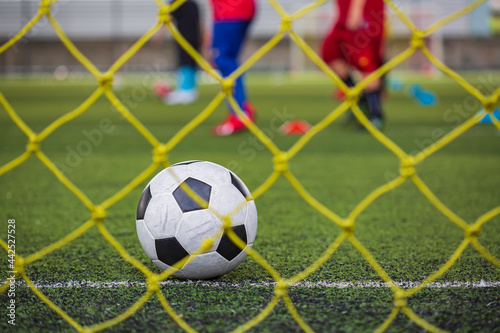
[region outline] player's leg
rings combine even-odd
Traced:
[[[338,58],[340,59],[336,59],[331,62],[331,67],[333,70],[346,85],[351,88],[352,87],[356,84],[350,73],[350,69],[349,66],[345,60]]]
[[[351,33],[338,30],[334,27],[324,40],[321,50],[322,59],[329,64],[332,69],[349,88],[353,87],[356,83],[351,74],[351,65],[346,61],[345,41]],[[357,125],[358,123],[356,118],[352,112],[348,112],[343,126],[351,127]],[[345,97],[343,92],[338,88],[334,90],[334,95],[337,100],[343,101]],[[360,106],[364,111],[368,107],[362,107],[364,99],[364,95],[360,101]]]
[[[366,87],[364,96],[370,113],[369,118],[373,125],[379,129],[382,129],[384,125],[384,117],[381,105],[381,98],[380,100],[382,86],[382,82],[381,78],[377,78],[369,83]],[[363,73],[365,78],[369,73]]]
[[[362,48],[359,56],[357,60],[358,66],[364,77],[375,71],[383,65],[384,59],[384,33],[385,19],[384,4],[382,0],[366,2],[364,13],[366,24],[364,32],[366,36],[370,37],[368,45]],[[381,104],[382,98],[382,91],[384,87],[384,77],[382,76],[369,83],[365,89],[365,97],[370,113],[370,120],[378,129],[382,129],[384,122],[384,115]]]
[[[332,69],[344,82],[348,87],[353,87],[355,83],[350,73],[350,68],[343,55],[340,46],[342,42],[341,36],[339,31],[334,27],[326,37],[323,42],[321,49],[321,55],[325,63],[329,64]]]
[[[238,58],[246,36],[250,21],[235,21],[233,22],[215,22],[213,32],[213,41],[212,46],[214,57],[214,61],[222,76],[227,77],[239,67]],[[213,134],[220,136],[231,135],[247,128],[228,103],[229,116],[220,124],[212,129]],[[244,82],[244,76],[242,75],[235,80],[233,96],[236,101],[245,114],[252,120],[254,119],[254,112],[247,98],[246,88]]]
[[[214,61],[222,76],[227,77],[239,67],[238,59],[250,22],[248,21],[240,21],[238,22],[220,22],[214,24],[213,43]],[[244,74],[235,80],[234,97],[242,109],[246,101],[247,97],[244,81]]]
[[[369,44],[365,47],[361,49],[359,54],[355,58],[356,67],[361,71],[363,78],[364,78],[378,69],[382,64],[381,47],[383,41],[379,38],[372,38]],[[369,82],[365,89],[364,98],[368,107],[370,120],[375,127],[382,129],[384,125],[384,116],[381,104],[381,98],[383,86],[382,78],[379,77]]]
[[[176,74],[177,88],[166,96],[166,102],[169,104],[187,104],[193,102],[198,97],[196,79],[197,65],[193,58],[177,43],[178,61],[178,69]],[[195,50],[199,51],[201,42],[200,34],[199,13],[198,5],[193,1],[189,0],[172,13],[175,19],[177,27],[180,33]]]
[[[333,70],[339,77],[349,88],[354,87],[356,83],[350,72],[351,68],[344,59],[337,59],[331,62],[331,67]],[[359,125],[358,120],[350,110],[347,114],[343,124],[346,127],[353,127]],[[362,111],[366,114],[368,109],[365,98],[364,93],[360,99],[358,104]],[[339,89],[335,89],[335,95],[336,99],[343,101],[345,97],[344,93]]]

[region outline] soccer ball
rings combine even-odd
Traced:
[[[160,268],[166,270],[184,258],[189,256],[188,261],[173,274],[174,277],[184,279],[208,279],[226,274],[244,260],[246,252],[233,243],[227,235],[221,233],[223,222],[219,217],[234,213],[231,217],[231,226],[236,235],[246,243],[246,247],[252,247],[257,233],[257,213],[255,203],[247,187],[234,173],[219,165],[204,161],[189,161],[175,164],[163,170],[154,177],[145,188],[139,201],[136,218],[136,223],[138,238],[147,256]],[[196,256],[191,254],[199,249],[204,239],[220,235],[209,250]],[[181,188],[182,182],[209,204],[207,208],[203,208]]]

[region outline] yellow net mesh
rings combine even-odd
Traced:
[[[71,192],[87,207],[91,217],[75,230],[63,238],[36,252],[26,256],[16,254],[14,270],[40,299],[79,332],[96,332],[113,326],[130,317],[155,294],[165,310],[178,325],[188,332],[195,331],[170,305],[161,290],[159,283],[173,273],[173,269],[156,274],[130,255],[105,227],[106,211],[152,175],[159,166],[169,167],[168,155],[177,144],[213,113],[219,104],[226,98],[245,123],[253,135],[264,144],[273,155],[274,170],[269,176],[252,194],[255,200],[268,190],[282,174],[306,202],[343,230],[320,257],[308,267],[291,278],[285,279],[255,250],[246,248],[247,253],[275,279],[274,297],[255,317],[237,328],[234,332],[243,332],[257,325],[269,315],[279,302],[283,301],[290,314],[301,328],[308,333],[313,331],[300,315],[288,294],[289,287],[309,276],[331,257],[344,242],[350,242],[360,253],[393,292],[393,310],[375,332],[381,332],[387,329],[400,311],[420,327],[433,332],[443,331],[418,316],[407,304],[407,299],[438,279],[455,264],[465,250],[470,245],[495,266],[500,268],[500,260],[486,250],[478,239],[482,226],[500,214],[500,206],[489,211],[470,224],[462,219],[440,201],[418,175],[416,165],[448,144],[480,121],[482,115],[475,115],[439,140],[414,155],[408,155],[400,147],[372,125],[357,105],[362,90],[372,81],[402,63],[418,50],[437,68],[454,80],[483,105],[486,112],[492,113],[500,98],[500,86],[489,96],[485,96],[457,73],[438,60],[425,45],[424,40],[444,25],[472,11],[487,0],[477,0],[462,9],[436,22],[424,30],[417,29],[410,19],[390,0],[384,1],[411,32],[409,47],[352,88],[348,88],[320,57],[293,29],[293,22],[330,0],[318,0],[291,14],[286,12],[277,0],[268,0],[281,18],[280,30],[228,77],[224,78],[186,41],[173,24],[171,14],[186,0],[178,0],[168,5],[159,0],[154,0],[158,7],[158,21],[103,73],[79,51],[65,33],[51,13],[51,7],[58,0],[41,0],[37,13],[20,31],[0,48],[0,55],[14,45],[42,18],[46,17],[59,38],[72,55],[95,77],[100,86],[80,106],[56,120],[39,133],[35,133],[20,117],[0,91],[0,102],[12,120],[28,138],[26,152],[0,167],[0,177],[25,162],[31,155],[35,155],[56,177]],[[262,130],[248,119],[239,107],[232,94],[232,88],[236,79],[248,70],[263,56],[280,42],[287,34],[298,46],[346,95],[346,100],[314,126],[287,151],[280,150]],[[464,232],[464,238],[445,264],[415,287],[404,289],[397,285],[371,254],[355,236],[356,219],[377,198],[405,183],[409,178],[421,192],[439,211]],[[41,292],[26,274],[25,267],[73,241],[94,226],[125,260],[143,273],[147,281],[147,290],[130,308],[110,320],[90,326],[82,326]],[[201,112],[165,143],[160,142],[127,108],[112,91],[113,77],[127,61],[143,47],[162,26],[166,26],[179,44],[195,59],[199,66],[220,84],[221,90]],[[115,194],[98,204],[94,203],[76,186],[72,183],[40,149],[40,143],[57,129],[82,114],[103,94],[116,109],[153,147],[151,165]],[[340,217],[307,192],[289,168],[288,163],[310,140],[348,110],[352,109],[357,118],[375,138],[397,156],[400,162],[400,173],[398,177],[374,190],[355,207],[346,218]],[[241,248],[246,246],[230,228],[230,218],[233,213],[223,217],[225,231],[233,242]],[[208,238],[196,253],[201,253],[212,245]],[[0,238],[0,245],[8,253],[8,247],[6,241]],[[500,121],[492,116],[495,126],[500,130]],[[7,281],[0,289],[1,294],[9,287]],[[195,192],[185,189],[192,196],[196,196]],[[202,198],[194,198],[198,203]]]

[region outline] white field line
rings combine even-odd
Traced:
[[[34,283],[36,288],[110,288],[137,287],[146,287],[146,282],[122,281],[101,282],[87,281],[72,281],[50,282],[40,281]],[[274,287],[277,282],[229,282],[180,280],[168,280],[160,282],[161,286],[189,286],[212,287],[244,287],[248,286],[255,287]],[[376,281],[358,282],[335,282],[325,281],[309,282],[303,281],[291,285],[291,287],[308,288],[388,288],[388,284]],[[427,288],[477,288],[500,287],[500,281],[486,281],[482,280],[477,282],[458,281],[438,282],[434,282],[427,284]],[[394,282],[398,287],[409,288],[419,286],[421,282],[406,281]],[[26,282],[17,280],[16,283],[18,286],[27,287]]]

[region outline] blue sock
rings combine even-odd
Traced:
[[[377,91],[372,91],[370,92],[366,92],[365,95],[366,100],[371,114],[371,118],[382,118],[382,113],[380,105],[379,96],[378,97],[379,92]]]
[[[183,90],[188,90],[195,89],[196,87],[196,68],[192,66],[182,66],[178,69],[177,74],[177,88]]]

